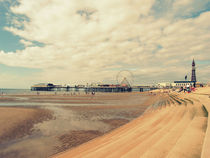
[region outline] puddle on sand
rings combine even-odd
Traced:
[[[69,131],[74,130],[100,130],[101,132],[105,132],[109,130],[109,126],[106,124],[100,121],[96,120],[90,121],[92,120],[88,120],[81,115],[76,112],[71,110],[67,110],[61,107],[49,107],[48,109],[52,110],[54,112],[54,116],[57,118],[55,120],[51,120],[43,122],[44,123],[39,123],[34,126],[34,130],[35,129],[40,131],[42,135],[48,136],[57,134],[58,135],[63,134]]]

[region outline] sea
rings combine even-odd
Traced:
[[[23,94],[36,93],[34,92],[29,89],[6,89],[0,88],[0,93],[3,94],[1,93],[6,94]]]

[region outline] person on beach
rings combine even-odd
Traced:
[[[191,91],[195,91],[195,87],[191,87]]]
[[[186,91],[186,86],[184,86],[184,94]]]
[[[187,85],[187,92],[190,93],[191,92],[190,87],[191,86]]]

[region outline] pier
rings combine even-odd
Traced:
[[[74,91],[93,92],[133,92],[131,91],[138,92],[142,92],[151,90],[156,89],[155,87],[145,86],[136,86],[132,87],[128,86],[114,85],[105,84],[107,85],[90,86],[89,87],[81,86],[67,86],[55,85],[51,83],[47,83],[49,84],[37,84],[32,86],[31,89],[33,91]]]

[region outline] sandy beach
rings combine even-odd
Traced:
[[[90,157],[102,157],[124,157],[133,158],[137,157],[154,158],[161,158],[165,157],[176,158],[208,158],[210,154],[208,150],[210,146],[210,140],[208,115],[210,102],[210,87],[203,88],[198,88],[194,93],[180,93],[172,92],[168,94],[166,92],[159,94],[166,100],[163,100],[157,104],[155,104],[141,116],[109,133],[95,139],[70,150],[54,156],[56,158],[66,158],[79,157],[83,158]]]
[[[160,99],[160,96],[148,93],[98,93],[95,95],[88,95],[80,93],[73,95],[67,93],[59,94],[44,94],[40,93],[39,95],[15,94],[0,96],[1,121],[0,136],[1,139],[0,144],[0,158],[13,158],[15,154],[15,158],[44,158],[76,147],[97,137],[101,136],[127,123],[143,114],[148,107]]]
[[[6,95],[0,97],[0,125],[0,158],[7,158],[39,158],[52,157],[56,158],[83,157],[129,157],[161,158],[165,157],[180,158],[190,158],[195,157],[209,158],[210,137],[208,115],[210,100],[210,87],[197,88],[195,92],[189,93],[181,93],[165,90],[156,90],[152,92],[138,93],[99,93],[94,96],[90,95],[80,94],[71,95],[66,93],[62,94],[17,95]]]

